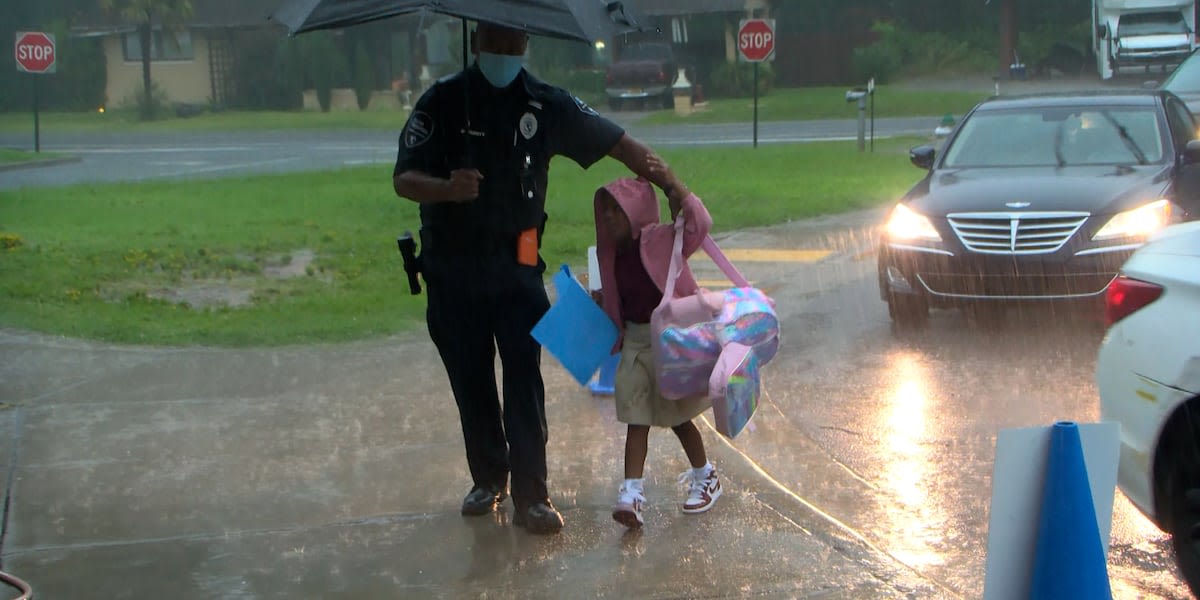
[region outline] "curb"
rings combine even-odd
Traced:
[[[83,159],[77,156],[66,156],[51,159],[23,161],[12,163],[6,163],[0,164],[0,172],[55,166],[71,163],[79,162]]]

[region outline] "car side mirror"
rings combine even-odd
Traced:
[[[1193,165],[1200,164],[1200,139],[1195,139],[1188,142],[1182,155],[1181,164],[1184,165]]]
[[[936,148],[930,145],[923,145],[910,149],[909,153],[909,157],[912,164],[920,168],[928,170],[932,167],[936,156]],[[1198,151],[1200,151],[1200,146],[1198,146]]]
[[[1104,39],[1108,37],[1108,26],[1104,24],[1097,25],[1096,34],[1099,39]]]

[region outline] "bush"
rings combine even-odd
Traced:
[[[852,54],[852,68],[854,81],[866,81],[873,77],[879,84],[888,83],[899,70],[900,66],[900,61],[893,51],[881,43],[875,43],[870,46],[855,48]]]
[[[854,58],[855,75],[861,79],[864,73],[858,71],[859,67],[885,69],[894,64],[888,76],[901,74],[910,75],[994,72],[997,54],[996,37],[992,32],[962,31],[953,35],[937,32],[920,32],[888,22],[877,22],[871,29],[880,36],[878,41],[870,46],[855,51]],[[876,72],[875,77],[879,78],[881,74]]]
[[[245,33],[236,38],[235,52],[238,56],[255,58],[235,61],[236,69],[231,75],[233,84],[234,95],[230,100],[231,105],[238,108],[287,110],[298,109],[302,104],[302,93],[307,66],[297,39],[283,37],[273,32],[254,31]]]
[[[315,90],[322,112],[329,112],[333,88],[342,85],[348,70],[345,57],[340,47],[333,41],[331,32],[320,31],[304,35],[300,55],[309,66],[306,78]]]
[[[121,106],[132,106],[136,108],[139,118],[143,120],[153,120],[164,116],[170,107],[170,103],[167,94],[158,83],[151,80],[149,103],[147,100],[144,85],[139,85],[136,90],[132,93],[132,97],[127,97]]]
[[[712,93],[719,96],[730,97],[748,97],[754,95],[754,64],[742,62],[725,62],[716,66],[710,74]],[[769,62],[759,63],[758,86],[758,96],[766,96],[773,87],[775,76],[774,70]]]
[[[354,57],[354,65],[353,86],[356,96],[357,103],[360,110],[366,110],[375,87],[374,83],[373,66],[364,44],[360,41],[356,46]]]
[[[1084,19],[1069,28],[1042,26],[1033,27],[1022,30],[1018,44],[1018,49],[1022,62],[1041,75],[1050,75],[1053,70],[1066,75],[1078,75],[1092,66],[1093,55],[1091,49],[1091,19]]]

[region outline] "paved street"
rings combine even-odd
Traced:
[[[65,135],[47,134],[42,137],[42,150],[79,157],[79,161],[54,166],[0,171],[0,189],[93,182],[135,181],[245,175],[257,173],[289,172],[371,165],[388,165],[395,160],[398,133],[404,122],[398,122],[394,131],[351,130],[335,131],[315,130],[189,134]],[[655,147],[703,145],[752,144],[753,132],[750,124],[648,127],[637,126],[634,113],[618,113],[618,120],[624,121],[631,134]],[[815,121],[775,124],[760,129],[759,140],[761,144],[857,138],[856,121]],[[880,120],[875,127],[877,136],[930,134],[937,123],[935,117]],[[31,136],[0,134],[0,147],[32,147]]]

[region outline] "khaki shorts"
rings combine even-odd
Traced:
[[[654,364],[650,338],[650,326],[646,324],[627,323],[619,363],[615,376],[615,389],[614,394],[617,419],[625,424],[673,427],[688,422],[708,409],[712,405],[706,396],[696,399],[675,400],[665,399],[659,392],[654,375]]]

